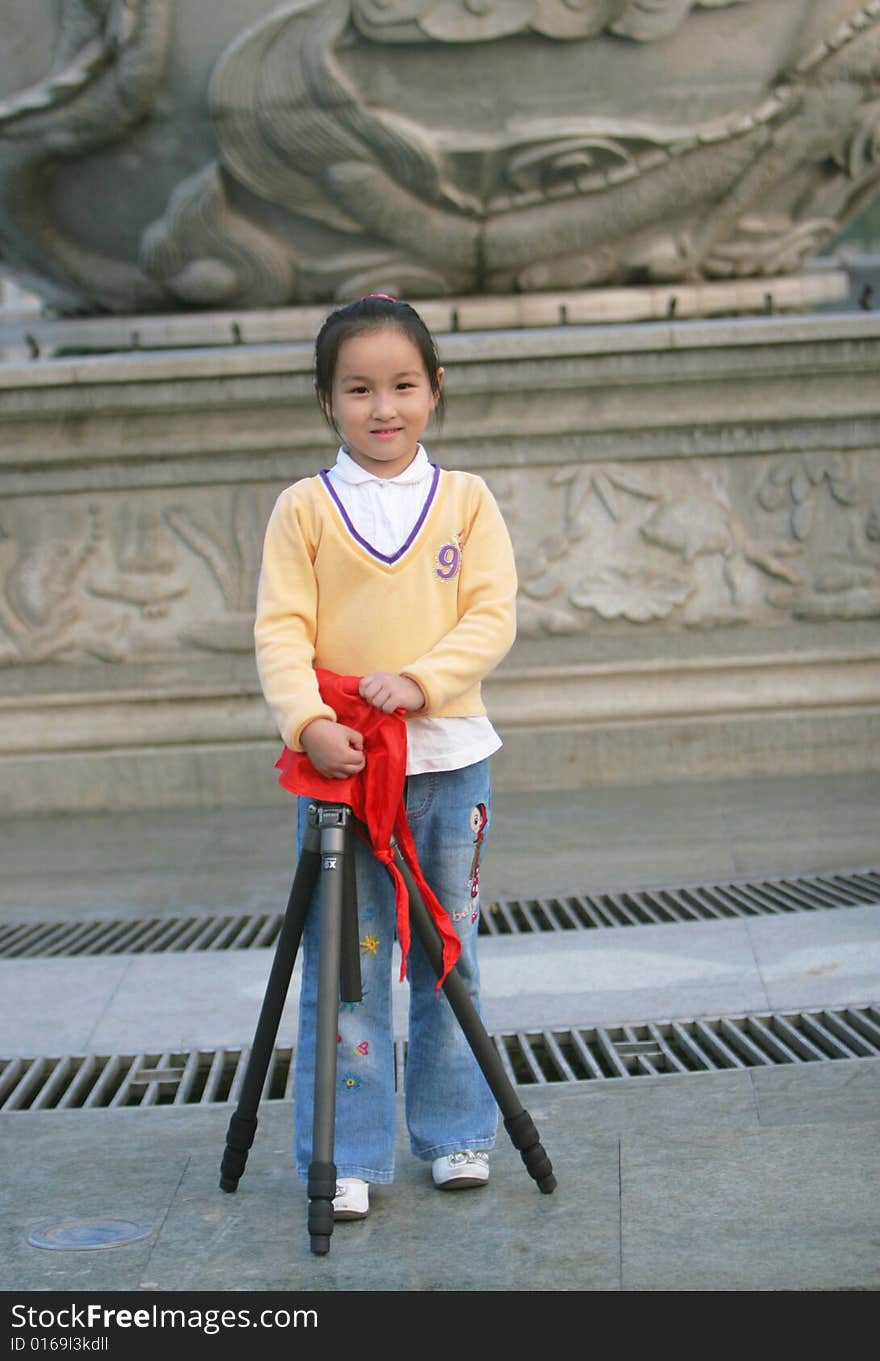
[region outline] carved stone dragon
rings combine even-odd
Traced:
[[[0,104],[0,226],[6,262],[35,278],[48,273],[81,308],[268,306],[325,300],[379,288],[420,296],[523,291],[647,281],[767,275],[792,271],[839,231],[880,188],[880,0],[859,5],[745,108],[684,118],[587,112],[547,99],[547,116],[507,111],[472,128],[417,114],[419,101],[400,106],[368,71],[372,52],[475,52],[521,53],[524,79],[533,56],[552,67],[553,51],[600,42],[638,50],[681,41],[699,25],[711,43],[713,22],[731,23],[739,9],[754,27],[776,0],[375,0],[297,0],[274,8],[229,44],[214,66],[208,98],[218,150],[216,160],[179,182],[163,215],[142,231],[139,261],[108,263],[52,229],[41,195],[53,157],[82,154],[102,136],[118,136],[146,113],[159,85],[172,5],[170,0],[65,0],[68,30],[92,34],[44,84]]]

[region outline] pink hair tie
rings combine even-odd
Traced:
[[[366,295],[360,300],[379,299],[394,302],[398,301],[396,298],[386,293],[373,293]]]

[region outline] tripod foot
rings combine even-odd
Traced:
[[[244,1118],[236,1112],[232,1115],[228,1129],[226,1145],[221,1163],[220,1189],[228,1193],[233,1193],[237,1190],[238,1182],[245,1169],[248,1153],[253,1143],[257,1124],[257,1118]]]
[[[540,1142],[538,1132],[526,1110],[522,1109],[517,1114],[504,1118],[504,1125],[514,1145],[520,1152],[523,1161],[529,1173],[536,1182],[540,1191],[545,1194],[551,1194],[556,1188],[557,1184],[550,1161]]]
[[[336,1193],[336,1165],[331,1162],[312,1162],[309,1167],[307,1190],[309,1198],[308,1223],[311,1252],[317,1255],[325,1255],[329,1252],[330,1240],[334,1225],[333,1199]]]

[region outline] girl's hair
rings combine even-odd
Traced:
[[[434,340],[424,321],[412,306],[384,294],[376,294],[365,297],[336,309],[325,320],[316,339],[314,375],[316,395],[327,420],[332,425],[332,388],[340,348],[344,341],[354,336],[379,329],[386,325],[394,325],[410,339],[420,354],[436,404],[434,413],[438,420],[443,416],[443,398],[439,358]]]

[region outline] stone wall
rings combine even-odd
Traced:
[[[520,576],[519,641],[487,687],[487,703],[506,743],[495,764],[499,787],[531,789],[738,775],[877,769],[880,756],[880,317],[855,314],[443,332],[438,337],[448,373],[448,416],[427,442],[437,462],[483,474],[501,504],[513,536]],[[311,345],[305,341],[43,359],[0,366],[0,808],[4,813],[220,804],[276,798],[273,763],[281,747],[255,678],[251,631],[263,528],[278,490],[333,460],[334,446],[311,395]]]

